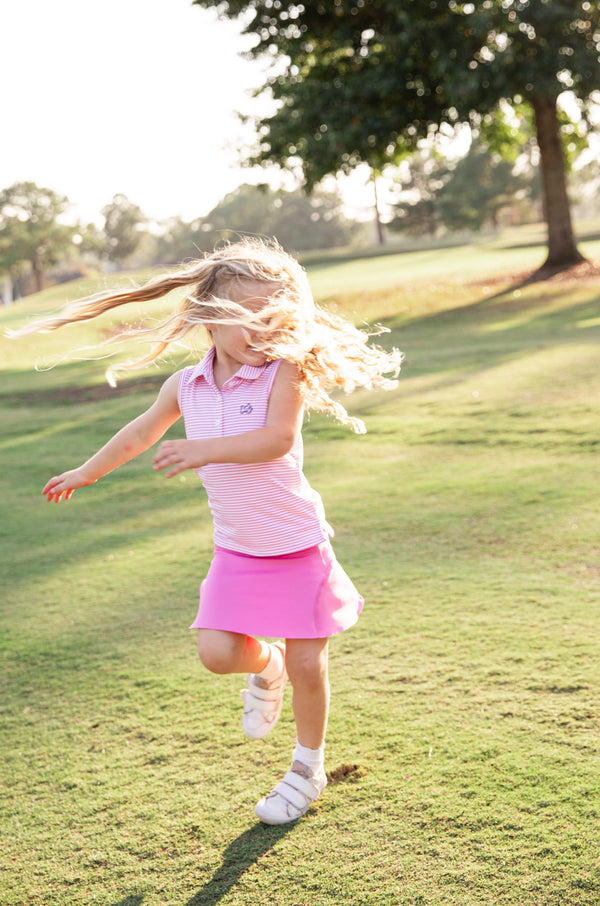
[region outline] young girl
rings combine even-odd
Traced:
[[[49,479],[42,492],[51,503],[69,499],[75,490],[91,484],[156,443],[176,420],[183,416],[186,439],[161,442],[152,465],[169,478],[192,468],[203,481],[214,522],[214,557],[200,590],[199,611],[192,625],[198,630],[198,651],[202,664],[215,674],[247,673],[248,690],[244,690],[243,731],[256,740],[272,731],[278,719],[288,678],[292,687],[297,740],[288,774],[256,805],[256,815],[267,824],[283,824],[301,817],[325,788],[324,743],[329,703],[328,638],[354,625],[364,602],[333,554],[321,499],[310,487],[302,471],[302,421],[305,408],[328,411],[360,433],[366,429],[328,394],[333,387],[350,391],[359,386],[395,387],[383,374],[398,373],[401,356],[369,344],[369,335],[315,305],[302,267],[277,245],[248,240],[221,248],[181,271],[154,279],[141,288],[103,295],[71,305],[58,317],[35,322],[15,333],[19,335],[91,319],[117,306],[162,297],[178,286],[194,286],[177,312],[157,329],[158,341],[148,356],[128,368],[155,360],[168,345],[203,325],[213,343],[200,364],[187,367],[167,379],[152,407],[123,428],[83,465]],[[270,644],[256,637],[285,638]]]

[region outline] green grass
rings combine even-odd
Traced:
[[[322,417],[310,417],[305,428],[307,473],[324,498],[338,556],[367,598],[359,625],[331,644],[332,708],[326,756],[333,782],[302,822],[282,829],[263,827],[253,817],[253,804],[287,768],[294,732],[289,699],[279,727],[262,745],[246,740],[239,727],[242,678],[209,676],[196,662],[193,634],[186,629],[195,614],[198,584],[210,560],[211,526],[201,485],[191,475],[169,482],[151,471],[149,453],[58,507],[46,504],[39,492],[47,477],[82,460],[151,400],[168,366],[129,377],[118,391],[105,391],[100,363],[70,361],[48,372],[35,372],[34,363],[98,339],[96,326],[14,343],[1,340],[2,572],[2,845],[0,851],[1,906],[191,906],[275,904],[279,906],[416,906],[420,904],[579,906],[599,903],[598,821],[600,816],[600,517],[598,511],[600,393],[600,293],[597,280],[522,284],[521,275],[541,263],[542,249],[507,238],[452,249],[406,252],[358,261],[319,261],[310,272],[319,298],[392,329],[382,340],[400,346],[408,355],[399,387],[389,394],[360,393],[349,402],[351,411],[365,419],[370,433],[360,438]],[[3,328],[60,303],[56,289],[0,312]],[[585,254],[600,259],[600,242],[589,240]]]

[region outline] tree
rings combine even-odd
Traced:
[[[269,236],[275,196],[275,192],[266,185],[257,186],[244,184],[229,193],[205,216],[203,225],[208,241],[212,245],[220,241],[236,238],[240,233],[250,233]]]
[[[300,160],[308,186],[332,172],[351,169],[363,160],[378,169],[396,160],[432,130],[492,113],[503,100],[527,104],[532,110],[539,149],[548,235],[548,265],[565,266],[582,260],[573,238],[557,100],[568,89],[584,110],[600,82],[600,7],[591,0],[488,0],[478,3],[455,0],[338,0],[301,4],[296,0],[193,0],[203,7],[215,7],[232,18],[245,13],[245,31],[257,37],[252,53],[279,60],[267,84],[278,106],[275,113],[258,121],[260,143],[255,160],[283,164]]]
[[[134,252],[140,243],[141,237],[140,226],[146,222],[145,216],[139,207],[133,203],[123,194],[116,194],[110,203],[103,208],[101,212],[104,218],[105,253],[108,260],[120,264]]]
[[[498,216],[501,210],[513,204],[519,197],[524,197],[528,188],[528,179],[513,174],[513,166],[510,161],[503,160],[498,154],[493,153],[482,143],[475,141],[471,145],[468,153],[454,166],[449,178],[437,194],[437,205],[440,219],[449,231],[465,229],[476,231],[490,223],[494,228],[498,226]]]
[[[598,200],[600,196],[600,162],[597,158],[582,161],[580,166],[573,173],[572,185],[575,195],[574,201],[582,218],[592,219],[597,216]]]
[[[360,229],[359,225],[348,220],[344,215],[342,199],[336,191],[328,190],[323,187],[316,187],[308,197],[302,190],[278,193],[272,219],[270,231],[282,245],[296,252],[338,247],[349,245]]]
[[[389,224],[389,229],[415,236],[434,236],[442,224],[437,198],[439,192],[450,178],[451,171],[448,165],[441,157],[421,148],[404,163],[401,169],[402,174],[401,185],[398,202],[394,205],[395,215]]]
[[[285,247],[295,252],[334,247],[349,244],[356,233],[357,226],[346,219],[342,211],[342,201],[337,192],[318,187],[309,195],[299,190],[291,191],[275,190],[266,185],[253,186],[243,185],[227,196],[206,218],[205,227],[211,226],[214,242],[244,232],[275,237]]]
[[[155,250],[153,258],[154,262],[165,264],[177,263],[189,258],[197,257],[198,252],[211,250],[212,246],[210,237],[202,219],[196,219],[189,222],[178,216],[169,219],[161,224],[161,232],[155,237]]]
[[[32,182],[18,182],[0,192],[0,269],[10,274],[22,263],[28,262],[34,277],[36,290],[44,289],[45,269],[57,262],[71,245],[76,228],[61,223],[58,219],[69,206],[68,199],[50,189],[40,187]]]
[[[170,221],[164,234],[158,239],[157,250],[160,259],[171,261],[193,256],[197,249],[204,250],[213,248],[216,243],[246,234],[274,237],[284,246],[294,251],[301,251],[332,247],[350,243],[359,226],[345,219],[342,212],[342,202],[338,194],[318,188],[309,196],[299,190],[293,191],[276,190],[266,185],[246,185],[237,188],[216,205],[206,217],[188,224],[178,219]]]
[[[434,235],[441,227],[451,232],[463,230],[477,231],[488,226],[497,229],[500,213],[507,208],[511,208],[511,219],[520,216],[531,220],[531,211],[538,197],[536,174],[527,163],[527,132],[524,128],[519,146],[512,144],[509,159],[492,150],[480,137],[474,136],[465,155],[453,163],[438,153],[434,147],[423,146],[402,165],[399,198],[394,206],[395,216],[389,225],[390,229],[412,235]]]

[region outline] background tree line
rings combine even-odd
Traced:
[[[267,185],[242,185],[229,194],[205,216],[189,221],[176,216],[162,223],[151,223],[139,206],[119,193],[101,210],[103,225],[68,223],[69,199],[52,190],[26,181],[0,191],[0,279],[3,300],[43,288],[47,280],[65,280],[95,268],[139,267],[176,263],[213,248],[216,243],[248,233],[274,237],[293,252],[366,244],[374,239],[372,224],[348,218],[339,189],[317,184],[311,191],[275,189]],[[529,125],[514,127],[502,154],[475,132],[466,155],[454,160],[442,152],[438,141],[423,140],[414,152],[386,171],[392,201],[385,216],[387,232],[408,236],[436,236],[465,231],[478,231],[543,219],[543,193],[535,158],[535,145]],[[588,216],[595,214],[591,201],[600,193],[600,162],[594,157],[572,171],[571,199]],[[586,140],[566,135],[564,154],[569,167],[584,159]]]
[[[242,28],[255,39],[251,54],[274,62],[263,88],[275,100],[276,112],[256,121],[257,144],[248,161],[263,165],[274,164],[296,174],[310,194],[244,186],[225,198],[207,217],[187,223],[177,218],[152,231],[137,206],[119,194],[103,209],[104,227],[67,223],[67,198],[33,183],[18,183],[0,192],[0,272],[9,283],[22,281],[40,289],[48,270],[64,260],[97,260],[121,265],[135,254],[147,263],[189,256],[228,235],[247,232],[275,235],[293,251],[344,244],[354,241],[360,229],[344,217],[339,197],[318,186],[323,178],[367,163],[375,177],[393,166],[405,179],[390,226],[402,232],[435,234],[439,230],[477,229],[498,222],[503,211],[518,221],[528,205],[538,208],[548,227],[548,266],[565,267],[582,260],[574,236],[566,176],[572,159],[582,148],[592,127],[590,112],[600,96],[600,6],[590,0],[551,3],[546,0],[484,0],[479,4],[457,0],[340,0],[302,4],[294,0],[192,0],[232,18],[242,16]],[[449,166],[435,150],[437,138],[469,123],[476,138],[465,160]],[[587,163],[587,180],[598,188],[597,160]],[[569,94],[571,113],[560,101]]]
[[[177,216],[162,223],[151,223],[139,206],[120,193],[101,210],[103,225],[68,223],[69,200],[65,196],[31,182],[21,182],[0,191],[0,276],[4,277],[4,298],[42,289],[51,273],[55,279],[66,279],[91,267],[141,266],[174,263],[211,249],[219,242],[246,233],[277,237],[282,244],[295,251],[349,245],[358,239],[362,226],[344,215],[340,193],[320,188],[308,195],[299,189],[292,191],[275,190],[266,185],[255,186],[243,185],[228,195],[207,216],[188,222]]]

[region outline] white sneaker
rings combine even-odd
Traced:
[[[265,797],[258,802],[255,808],[255,813],[262,822],[272,825],[280,825],[296,820],[305,814],[327,785],[327,780],[324,770],[313,772],[310,768],[298,761],[294,761],[291,768],[280,783]]]
[[[254,739],[264,738],[274,727],[280,715],[287,678],[287,673],[285,667],[285,643],[278,642],[273,645],[281,651],[283,664],[282,669],[278,677],[270,681],[265,680],[260,674],[249,674],[247,680],[250,689],[242,690],[244,705],[242,719],[242,726],[246,735]]]

